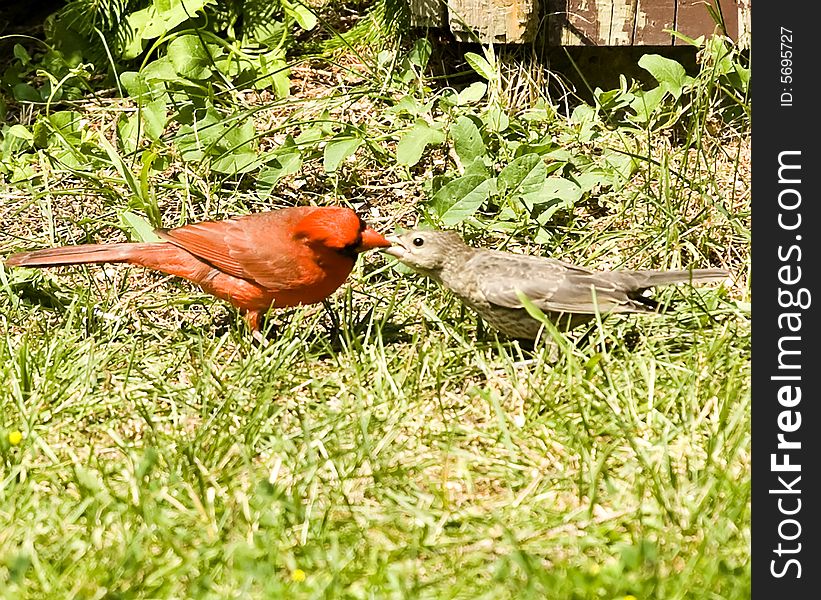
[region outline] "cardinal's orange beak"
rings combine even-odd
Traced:
[[[386,239],[386,238],[369,227],[367,227],[362,233],[362,240],[360,244],[356,249],[358,252],[362,252],[376,248],[383,248],[391,246],[391,242]]]

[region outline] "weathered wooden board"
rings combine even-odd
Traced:
[[[676,3],[672,1],[660,2],[656,0],[638,0],[633,38],[631,44],[636,45],[673,45],[673,35],[668,31],[674,28],[676,12]]]
[[[705,0],[677,0],[678,7],[675,25],[675,30],[692,38],[713,33],[714,29],[717,33],[724,33],[716,24],[707,8]],[[739,14],[741,2],[737,0],[724,0],[712,4],[722,15],[727,34],[735,40],[738,35]],[[684,40],[676,39],[674,44],[686,44]]]
[[[638,45],[662,46],[685,44],[670,33],[672,29],[693,38],[714,33],[725,33],[743,46],[748,46],[751,0],[446,0],[410,0],[413,24],[427,27],[448,26],[459,41],[479,41],[483,43],[528,43],[540,37],[546,38],[549,45],[615,46]],[[719,29],[708,9],[708,5],[721,12],[726,30]]]
[[[449,0],[447,6],[449,28],[458,40],[467,42],[474,41],[500,43],[525,43],[533,41],[537,32],[540,15],[538,0]]]
[[[415,27],[443,27],[447,21],[447,10],[445,0],[410,0],[411,18],[411,25]]]

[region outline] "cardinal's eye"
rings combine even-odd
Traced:
[[[417,237],[412,240],[413,245],[417,247],[419,247],[423,246],[424,242],[423,238],[419,237]]]

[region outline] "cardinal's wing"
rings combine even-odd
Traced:
[[[221,271],[236,277],[251,281],[272,290],[288,287],[289,282],[301,280],[300,262],[295,254],[299,247],[290,233],[293,224],[299,216],[281,210],[268,213],[258,213],[225,220],[196,223],[174,229],[156,231],[162,238],[182,248]]]

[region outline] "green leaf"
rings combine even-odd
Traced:
[[[239,120],[234,119],[230,124],[226,124],[223,129],[224,134],[214,141],[214,146],[210,153],[216,156],[211,168],[219,172],[233,175],[248,172],[258,167],[265,159],[257,155],[255,139],[256,132],[253,121],[249,119]]]
[[[607,150],[603,153],[602,157],[606,165],[614,173],[613,182],[613,186],[621,187],[628,182],[633,174],[637,169],[637,160],[628,154],[611,150]]]
[[[641,124],[647,124],[651,121],[656,110],[659,106],[665,95],[665,90],[661,85],[648,91],[639,91],[635,92],[635,99],[631,102],[630,107],[635,113],[628,118],[633,122]]]
[[[490,196],[496,184],[495,179],[488,179],[481,176],[471,175],[457,178],[445,185],[434,195],[429,204],[432,209],[439,217],[444,226],[453,226],[474,214]]]
[[[326,144],[323,154],[323,164],[325,171],[329,173],[337,171],[342,162],[350,156],[354,154],[364,140],[360,137],[354,135],[350,132],[344,132],[334,137]]]
[[[31,142],[33,142],[34,138],[33,134],[24,126],[20,124],[15,124],[10,127],[8,131],[9,134],[21,139]]]
[[[200,80],[210,78],[212,59],[199,37],[192,35],[183,35],[172,40],[168,45],[167,52],[176,71],[180,76],[194,80]]]
[[[511,197],[523,197],[540,193],[547,177],[547,169],[541,157],[537,154],[531,153],[516,158],[503,168],[498,177],[499,193]]]
[[[612,174],[602,169],[594,169],[577,175],[573,178],[584,194],[590,192],[597,188],[602,188],[612,186],[614,178]]]
[[[38,91],[30,85],[26,83],[19,83],[14,85],[12,89],[13,95],[16,100],[28,102],[41,102],[43,99]]]
[[[659,83],[660,87],[669,92],[678,100],[684,88],[692,83],[693,79],[687,75],[683,66],[674,60],[655,54],[645,54],[638,61],[638,65],[648,71]]]
[[[317,18],[314,12],[309,8],[298,0],[292,2],[289,0],[281,0],[281,4],[284,12],[295,20],[301,28],[307,31],[311,30],[317,25]]]
[[[263,169],[262,168],[257,178],[259,183],[257,190],[261,197],[270,194],[277,182],[282,178],[295,173],[299,172],[302,166],[302,157],[300,152],[292,145],[291,148],[287,149],[278,150]]]
[[[154,229],[148,221],[142,217],[130,211],[124,211],[120,216],[123,225],[132,240],[143,242],[158,242],[163,240],[155,233]]]
[[[13,53],[14,57],[18,59],[24,66],[28,65],[31,61],[30,56],[27,51],[23,46],[19,44],[15,44],[13,48]]]
[[[117,124],[118,139],[123,152],[126,154],[130,154],[136,151],[138,142],[139,122],[139,114],[126,115],[125,113],[121,113],[118,119]]]
[[[212,162],[211,167],[214,171],[230,175],[235,175],[249,172],[259,167],[261,160],[255,152],[243,151],[234,151],[236,152],[227,153],[218,157]]]
[[[495,79],[495,73],[489,62],[484,57],[472,52],[466,52],[464,57],[469,66],[482,77],[489,81]]]
[[[428,145],[438,145],[444,143],[446,136],[444,132],[440,129],[432,127],[423,119],[419,119],[410,130],[409,130],[401,137],[397,146],[396,154],[398,163],[409,167],[414,165],[420,160],[423,153]]]
[[[429,60],[432,53],[432,45],[426,38],[420,38],[415,41],[411,50],[408,55],[408,60],[414,65],[421,69],[425,68]]]
[[[161,90],[165,88],[158,86],[156,82],[174,81],[178,79],[178,75],[171,57],[166,56],[150,62],[141,72],[142,76],[152,89],[159,87]]]
[[[143,121],[145,135],[153,141],[157,141],[163,134],[167,121],[166,102],[164,97],[147,103],[140,111]]]
[[[154,0],[153,4],[149,9],[149,14],[147,22],[141,35],[143,39],[151,39],[159,37],[169,32],[179,25],[191,18],[195,18],[205,5],[212,3],[216,0]]]
[[[552,176],[547,178],[541,191],[538,195],[531,195],[527,198],[534,204],[529,208],[539,207],[537,221],[543,225],[550,219],[555,212],[562,208],[569,209],[580,199],[583,193],[580,187],[574,182],[564,178],[556,176]]]
[[[562,201],[566,207],[570,207],[582,197],[582,189],[574,182],[562,177],[556,176],[552,176],[547,178],[541,191],[541,202],[547,202],[557,199]]]
[[[472,119],[466,116],[460,116],[451,127],[450,132],[454,142],[454,148],[457,155],[463,164],[470,163],[475,159],[486,154],[486,148],[480,131]]]
[[[460,106],[477,102],[483,98],[487,91],[487,84],[480,82],[475,82],[458,93],[457,98],[457,102]]]
[[[506,112],[501,107],[494,105],[489,107],[482,115],[482,120],[488,131],[499,133],[507,130],[509,126],[510,120]]]

